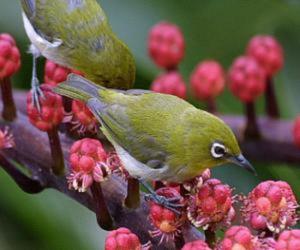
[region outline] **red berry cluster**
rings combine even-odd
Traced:
[[[10,77],[18,71],[21,65],[20,54],[19,50],[14,39],[11,35],[4,33],[5,34],[0,34],[0,79],[3,78]]]
[[[94,182],[101,182],[105,180],[109,176],[111,172],[109,167],[107,164],[107,154],[99,140],[87,138],[85,138],[75,142],[72,146],[70,150],[70,168],[71,172],[68,177],[69,187],[79,191],[80,192],[85,192]]]
[[[44,79],[45,83],[55,86],[60,83],[66,80],[68,75],[71,73],[74,73],[79,75],[83,75],[82,73],[76,70],[74,70],[61,66],[50,60],[46,60],[44,71]]]
[[[253,229],[258,230],[269,230],[277,233],[288,227],[295,225],[298,219],[296,213],[296,209],[298,205],[296,199],[290,186],[286,182],[280,181],[265,181],[258,185],[248,196],[244,198],[243,215],[245,219],[250,225]]]
[[[181,75],[177,70],[178,65],[182,60],[184,56],[185,50],[185,43],[183,35],[179,27],[173,24],[166,22],[161,22],[152,27],[149,33],[148,40],[148,49],[149,55],[158,67],[164,68],[166,72],[162,74],[154,80],[151,86],[151,90],[162,93],[174,95],[184,99],[186,98],[186,86],[183,79]]]
[[[47,131],[51,130],[56,127],[63,121],[64,115],[64,110],[63,106],[62,97],[56,94],[52,90],[52,85],[42,84],[40,87],[43,93],[43,97],[39,98],[40,103],[41,107],[41,111],[37,108],[33,101],[31,92],[28,93],[27,98],[27,111],[29,119],[32,124],[39,129],[43,131]]]

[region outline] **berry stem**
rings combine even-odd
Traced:
[[[217,111],[216,103],[215,99],[211,98],[210,97],[207,101],[207,108],[208,112],[211,112],[209,113],[215,114]]]
[[[247,124],[245,130],[244,135],[246,139],[258,139],[260,138],[260,134],[259,129],[257,123],[255,108],[255,106],[253,102],[249,102],[245,104],[245,110],[247,118]]]
[[[275,94],[275,90],[273,81],[272,77],[268,77],[267,80],[265,95],[266,112],[269,117],[275,119],[281,118],[280,117],[280,113],[278,104],[277,99]]]
[[[209,246],[210,247],[213,249],[214,249],[216,242],[216,235],[215,231],[212,230],[210,226],[208,229],[204,231],[205,233],[206,242]]]
[[[52,161],[52,169],[55,175],[63,175],[64,173],[64,158],[62,150],[59,136],[57,127],[52,129],[48,131],[47,132],[51,151]]]
[[[137,179],[130,177],[128,178],[127,195],[125,202],[126,207],[131,208],[133,209],[138,207],[140,203],[140,189],[139,182]]]
[[[34,180],[29,177],[26,175],[20,170],[18,168],[14,162],[4,157],[0,154],[0,163],[5,172],[10,176],[23,191],[30,194],[34,194],[39,193],[44,190],[44,188],[38,180]]]
[[[94,182],[91,187],[91,191],[94,199],[96,212],[97,221],[100,227],[105,230],[109,230],[107,231],[114,229],[114,225],[113,220],[110,214],[106,204],[102,190],[101,184],[96,182]]]
[[[174,241],[176,249],[182,249],[185,244],[185,241],[182,233],[180,232],[177,236],[176,234]]]
[[[12,88],[11,79],[8,77],[1,79],[0,86],[1,84],[1,90],[3,106],[2,116],[4,120],[9,121],[13,121],[17,116],[16,109],[14,101],[12,92]]]

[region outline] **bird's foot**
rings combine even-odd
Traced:
[[[38,79],[34,77],[33,76],[32,83],[31,93],[32,95],[32,104],[35,108],[36,107],[39,112],[41,111],[40,98],[44,99],[45,98],[44,94],[39,85]]]
[[[182,198],[179,196],[180,197],[175,197],[169,198],[153,193],[149,194],[147,194],[146,193],[145,198],[147,201],[152,201],[170,210],[178,215],[180,215],[181,214],[180,209],[184,207],[184,205],[180,203],[180,202]]]

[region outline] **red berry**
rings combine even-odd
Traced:
[[[292,230],[288,231],[288,230],[282,232],[277,240],[275,250],[300,250],[300,230],[294,229],[296,230]]]
[[[93,182],[101,182],[107,178],[110,173],[110,170],[106,164],[107,160],[107,155],[100,141],[95,139],[85,138],[75,142],[72,146],[70,152],[70,162],[71,172],[68,178],[69,187],[79,191],[80,192],[84,192],[91,186]]]
[[[204,182],[211,178],[211,172],[209,168],[207,168],[202,172],[200,176],[198,176],[191,180],[183,183],[183,187],[190,193],[194,193],[193,194],[199,190],[199,188],[201,188]]]
[[[211,250],[211,248],[209,248],[209,247],[204,241],[200,240],[196,240],[196,241],[186,243],[183,247],[182,250]]]
[[[201,100],[205,100],[212,99],[219,95],[224,89],[225,83],[225,79],[224,72],[221,65],[216,61],[210,60],[208,61],[204,61],[198,64],[191,76],[190,80],[192,89],[196,97]]]
[[[97,121],[95,117],[83,102],[77,100],[73,100],[72,105],[72,122],[75,126],[74,125],[74,129],[78,129],[80,134],[87,132],[96,133],[97,131]]]
[[[267,75],[270,76],[274,75],[276,73],[282,68],[284,59],[283,52],[282,48],[278,41],[273,37],[268,35],[260,35],[253,37],[250,41],[247,48],[247,55],[252,57],[256,59],[259,64],[263,67]]]
[[[165,238],[167,241],[173,239],[180,231],[180,227],[184,221],[183,217],[178,215],[172,211],[154,202],[150,202],[150,212],[149,217],[151,222],[156,229],[157,230],[151,231],[152,237],[161,237],[162,242]],[[168,187],[157,189],[156,192],[158,195],[170,198],[178,197],[182,199],[180,199],[179,203],[183,203],[183,199],[180,195],[176,188]]]
[[[252,235],[249,229],[243,226],[233,226],[227,230],[224,236],[224,238],[221,242],[217,247],[218,250],[257,250],[262,249],[257,247],[257,242],[256,238]]]
[[[74,74],[83,75],[79,71],[73,70],[70,69],[59,65],[52,61],[48,60],[47,60],[45,64],[45,68],[44,71],[45,71],[44,75],[44,79],[45,83],[52,85],[54,85],[54,86],[66,80],[68,75],[71,73],[76,73]]]
[[[174,71],[173,71],[161,75],[152,82],[151,89],[152,91],[167,94],[174,95],[183,99],[187,98],[186,97],[186,86],[182,77],[178,72]]]
[[[176,67],[184,57],[185,44],[183,35],[179,27],[173,24],[166,22],[160,22],[151,28],[148,38],[148,52],[150,56],[156,64],[160,67],[168,69],[172,69]]]
[[[106,238],[105,243],[105,250],[142,250],[142,246],[139,239],[136,234],[132,233],[129,229],[125,228],[119,228],[119,229],[109,232]]]
[[[293,130],[294,142],[296,146],[300,147],[300,116],[298,116],[295,121],[294,124]]]
[[[0,34],[0,79],[2,78],[9,77],[16,73],[19,70],[21,63],[19,50],[13,37],[8,34],[3,33],[5,34]]]
[[[188,208],[187,208],[189,220],[197,227],[208,227],[206,226],[214,227],[222,223],[226,225],[229,225],[235,216],[235,212],[232,206],[233,202],[232,196],[232,192],[229,186],[221,183],[221,181],[214,179],[209,179],[199,188],[197,193],[190,196],[188,203]]]
[[[236,59],[232,65],[229,71],[229,87],[233,94],[239,98],[243,102],[252,102],[265,91],[266,83],[266,79],[264,71],[253,58],[245,56],[241,56]]]
[[[64,117],[64,110],[62,101],[62,97],[52,92],[52,86],[43,83],[40,87],[44,94],[44,98],[39,98],[40,103],[41,107],[40,113],[33,103],[32,98],[32,94],[30,91],[27,96],[27,111],[29,119],[32,124],[39,129],[43,131],[48,131],[58,126],[62,121]]]
[[[280,181],[266,181],[261,183],[250,192],[247,198],[243,200],[244,205],[242,209],[244,219],[249,222],[252,228],[258,230],[269,230],[277,233],[283,230],[288,227],[296,224],[298,218],[296,214],[296,209],[298,205],[296,199],[290,186],[286,182]]]

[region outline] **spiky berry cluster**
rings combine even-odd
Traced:
[[[44,79],[45,83],[49,84],[54,86],[66,80],[68,75],[71,73],[76,73],[74,74],[82,75],[82,73],[76,70],[74,70],[61,66],[50,60],[47,60],[45,64],[44,73]]]
[[[179,73],[175,71],[170,71],[172,72],[167,72],[161,75],[156,79],[153,82],[150,89],[156,92],[167,94],[174,95],[183,99],[187,98],[186,97],[186,87],[182,77]]]
[[[0,35],[0,79],[3,78],[9,77],[16,73],[19,69],[21,64],[19,48],[16,45],[15,39],[10,35],[5,33],[1,34]]]
[[[235,211],[233,207],[233,201],[231,188],[227,185],[222,184],[220,180],[214,179],[208,179],[198,190],[195,194],[190,196],[188,202],[187,212],[189,220],[197,227],[201,227],[206,229],[209,227],[214,227],[222,223],[226,225],[230,224],[235,215]]]
[[[266,181],[261,183],[250,192],[248,196],[243,199],[244,205],[242,210],[244,218],[250,225],[253,229],[260,230],[269,230],[273,232],[278,233],[288,227],[295,225],[298,219],[296,213],[296,209],[298,206],[296,199],[291,188],[288,183],[281,181]]]
[[[38,99],[40,99],[41,110],[39,111],[33,101],[31,92],[28,93],[27,98],[27,109],[28,117],[30,121],[34,126],[43,131],[48,131],[56,127],[63,121],[64,115],[64,110],[63,106],[62,97],[56,94],[52,90],[52,85],[42,84],[40,87],[43,93],[43,97]]]
[[[107,164],[107,155],[100,141],[95,139],[85,138],[75,142],[72,146],[70,150],[70,167],[71,172],[68,177],[69,186],[74,189],[80,192],[85,192],[94,182],[101,182],[105,180],[109,176],[111,172],[109,167]]]

